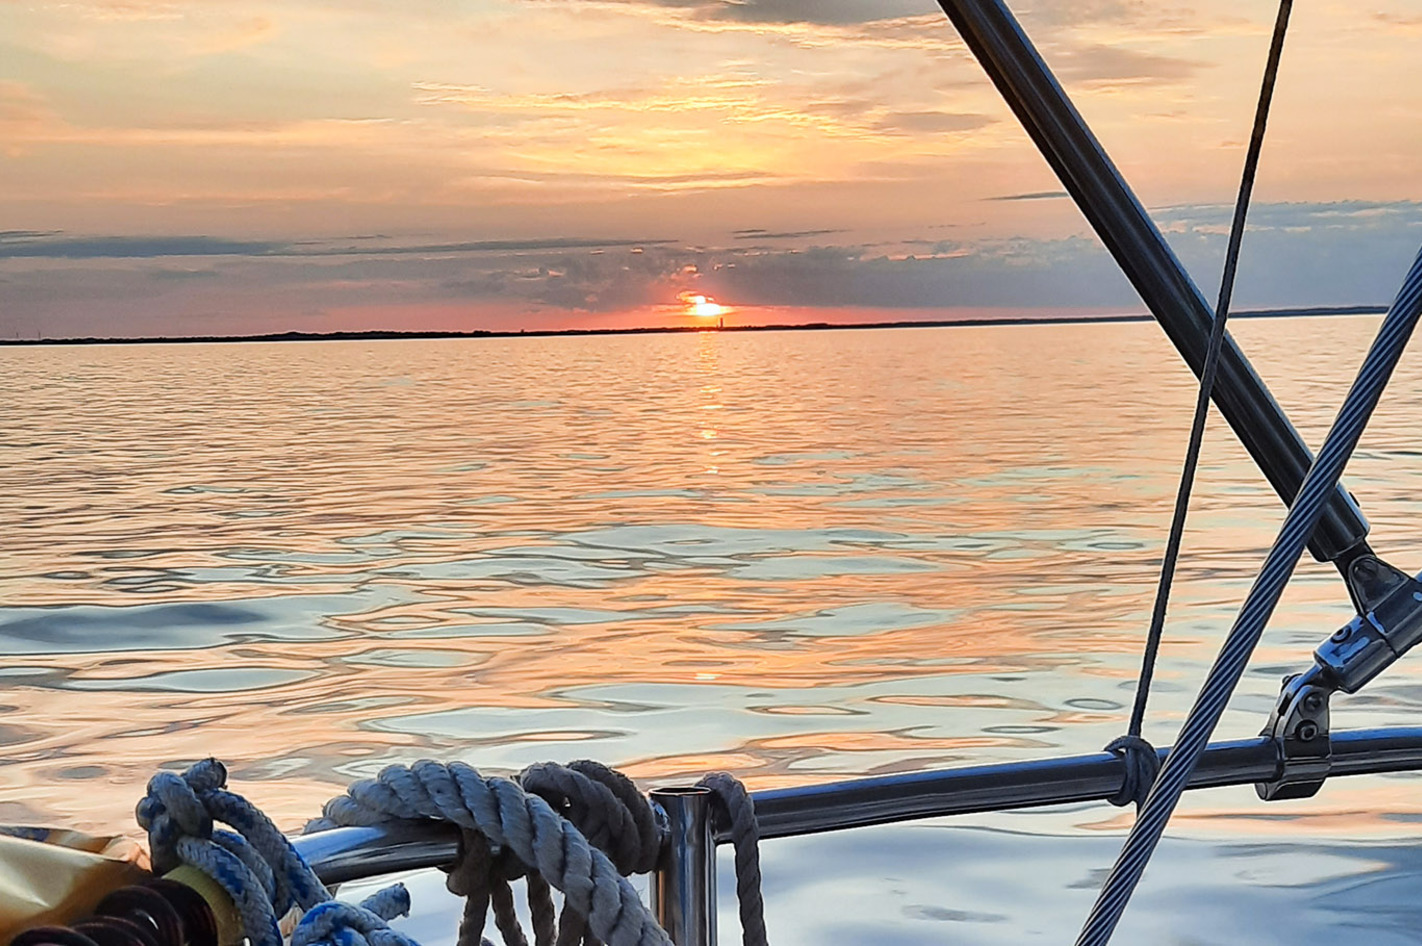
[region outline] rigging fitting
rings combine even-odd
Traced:
[[[1280,776],[1255,786],[1261,800],[1303,799],[1317,793],[1330,773],[1332,754],[1329,733],[1329,702],[1333,692],[1355,693],[1422,640],[1422,583],[1371,555],[1358,557],[1348,568],[1349,587],[1359,614],[1336,631],[1314,651],[1314,666],[1305,672],[1285,677],[1278,701],[1261,735],[1273,738],[1280,756]]]
[[[1285,677],[1278,701],[1261,735],[1273,739],[1279,758],[1279,776],[1269,781],[1256,783],[1256,792],[1264,801],[1310,798],[1319,791],[1332,770],[1332,745],[1330,735],[1330,698],[1334,690],[1321,681],[1322,669],[1316,666],[1309,671]]]

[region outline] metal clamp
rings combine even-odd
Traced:
[[[1315,665],[1306,672],[1286,677],[1278,700],[1262,735],[1273,738],[1279,751],[1280,773],[1275,780],[1255,784],[1259,796],[1265,800],[1297,799],[1314,796],[1330,773],[1332,755],[1329,734],[1329,699],[1336,690],[1354,694],[1422,639],[1422,583],[1367,553],[1350,562],[1347,575],[1349,588],[1359,614],[1315,649]]]
[[[1317,793],[1330,773],[1332,765],[1329,699],[1334,689],[1323,681],[1324,671],[1317,666],[1304,673],[1285,677],[1279,700],[1262,735],[1273,738],[1279,751],[1280,775],[1272,781],[1255,783],[1259,798],[1267,801],[1308,798]]]

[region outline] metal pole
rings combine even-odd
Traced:
[[[956,814],[1104,800],[1117,791],[1126,771],[1121,758],[1102,751],[1088,755],[871,778],[752,793],[762,838],[776,838]],[[339,828],[294,838],[292,843],[326,884],[392,872],[449,865],[456,855],[459,831],[449,823],[397,821],[370,827]],[[714,875],[710,844],[729,842],[729,829],[717,828],[708,842],[710,793],[695,789],[652,792],[653,799],[670,818],[677,811],[673,848],[682,854],[668,854],[662,873],[654,877],[654,903],[667,905],[659,917],[664,924],[674,924],[683,892],[700,907],[705,936],[714,935]],[[1331,777],[1422,770],[1422,727],[1333,732]],[[1213,743],[1191,775],[1190,789],[1250,784],[1278,778],[1283,770],[1277,743],[1268,737]],[[703,876],[705,881],[682,882],[671,872],[674,862],[687,869],[680,877]],[[696,941],[676,940],[680,946]]]
[[[1111,753],[1101,752],[1087,755],[890,776],[753,793],[761,839],[807,834],[931,817],[1104,800],[1118,791],[1127,772],[1122,758]],[[1260,737],[1214,745],[1206,762],[1197,769],[1192,788],[1249,783],[1248,773],[1279,771],[1278,752],[1272,740]]]
[[[762,840],[935,817],[1105,800],[1117,792],[1126,773],[1124,761],[1114,754],[1104,752],[1087,755],[872,778],[752,793]],[[1422,727],[1332,732],[1332,764],[1328,777],[1407,771],[1422,768]],[[1266,736],[1211,744],[1189,779],[1189,789],[1232,786],[1276,779],[1284,771],[1278,742]],[[727,842],[730,833],[717,829],[716,841]],[[1162,761],[1171,749],[1158,749]]]
[[[448,822],[398,820],[366,827],[342,827],[292,838],[292,845],[327,886],[389,873],[449,866],[459,854],[460,828]]]
[[[712,835],[711,806],[714,795],[709,789],[692,787],[654,790],[650,799],[667,815],[670,831],[669,842],[651,882],[651,901],[659,921],[676,946],[716,946],[716,887],[715,842]]]
[[[1308,475],[1275,540],[1182,726],[1176,743],[1156,777],[1077,942],[1079,946],[1105,946],[1144,871],[1194,770],[1209,747],[1208,743],[1292,575],[1308,535],[1341,476],[1422,315],[1422,254],[1420,250],[1400,291],[1369,350]],[[1317,735],[1316,720],[1307,721]]]
[[[1155,318],[1197,376],[1202,372],[1213,315],[1208,304],[1002,0],[938,0],[945,12]],[[1212,398],[1284,502],[1292,502],[1313,460],[1311,453],[1234,341],[1226,336]],[[1309,548],[1319,560],[1338,562],[1341,571],[1352,558],[1366,550],[1367,522],[1340,483],[1312,536]]]

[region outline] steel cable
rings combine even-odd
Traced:
[[[1248,209],[1258,166],[1278,69],[1293,0],[1281,0],[1268,55],[1234,212],[1217,304],[1201,375],[1186,455],[1181,474],[1128,729],[1128,736],[1140,737],[1176,566],[1181,546],[1192,486],[1197,469],[1208,412],[1224,338]]]
[[[1422,312],[1422,251],[1418,254],[1303,484],[1216,660],[1134,824],[1077,942],[1078,946],[1103,946],[1107,943],[1221,715],[1366,424]]]

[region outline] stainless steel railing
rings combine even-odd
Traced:
[[[1071,757],[861,779],[752,793],[762,838],[770,839],[949,815],[1104,800],[1117,791],[1126,772],[1121,758],[1104,752]],[[653,899],[659,918],[678,946],[715,946],[715,845],[729,841],[728,829],[713,818],[709,791],[687,788],[654,791],[651,796],[671,826],[668,846],[652,885]],[[458,830],[444,824],[403,822],[373,827],[336,829],[294,839],[294,844],[326,884],[398,871],[443,866],[454,860]],[[1422,769],[1422,727],[1333,732],[1330,776],[1346,776]],[[1283,772],[1277,743],[1268,737],[1211,744],[1189,781],[1190,790],[1276,780]]]

